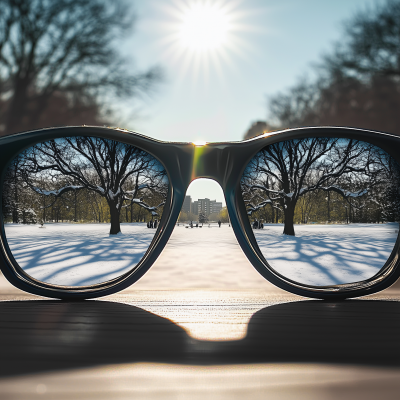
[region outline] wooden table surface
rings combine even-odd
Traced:
[[[267,290],[215,290],[130,290],[97,301],[69,302],[48,300],[25,294],[13,288],[2,278],[0,286],[0,356],[0,399],[129,399],[134,397],[156,399],[237,399],[245,397],[249,399],[320,399],[347,398],[355,399],[398,398],[400,387],[400,293],[396,287],[364,299],[341,302],[329,302],[303,299],[286,293],[269,285]]]

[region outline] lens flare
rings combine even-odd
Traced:
[[[194,144],[194,145],[199,147],[200,146],[204,146],[208,143],[207,142],[202,140],[198,140],[192,143]]]

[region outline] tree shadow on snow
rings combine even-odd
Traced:
[[[396,237],[379,237],[379,239],[368,237],[361,237],[349,235],[343,237],[330,235],[325,233],[300,235],[292,237],[283,235],[269,234],[267,229],[266,234],[256,235],[259,246],[266,260],[280,273],[295,281],[311,285],[319,286],[341,284],[360,281],[370,278],[377,273],[384,265],[395,245]],[[287,268],[292,264],[292,269]]]
[[[130,234],[113,237],[106,236],[93,238],[77,234],[73,237],[57,233],[49,237],[21,237],[17,239],[9,239],[10,246],[16,259],[27,274],[43,282],[76,286],[82,286],[105,282],[121,275],[129,271],[137,265],[147,250],[153,237],[152,233],[144,238]]]

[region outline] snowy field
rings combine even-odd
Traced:
[[[109,236],[110,224],[59,224],[45,224],[45,228],[41,228],[37,225],[23,225],[5,224],[5,231],[9,245],[17,262],[26,273],[38,280],[52,284],[72,286],[82,286],[105,282],[129,271],[140,261],[148,248],[154,236],[155,229],[149,229],[143,224],[123,224],[121,228],[122,235]]]
[[[265,229],[253,231],[262,253],[271,266],[282,275],[300,283],[319,286],[349,283],[365,280],[372,277],[382,268],[393,250],[398,234],[399,225],[395,223],[387,224],[360,224],[338,225],[295,225],[295,237],[282,235],[283,225],[279,224],[274,225],[270,224],[266,225]]]
[[[108,236],[109,224],[47,224],[45,229],[34,226],[8,224],[4,227],[11,248],[16,259],[25,271],[36,279],[55,284],[77,286],[88,285],[109,280],[127,272],[137,264],[145,252],[156,230],[148,229],[142,224],[121,224],[122,235]],[[322,225],[295,225],[296,237],[282,235],[283,225],[267,225],[263,230],[256,230],[255,234],[265,257],[275,270],[293,280],[310,285],[325,285],[354,282],[372,277],[383,266],[391,252],[397,238],[398,224]],[[188,229],[181,225],[176,227],[165,249],[154,265],[133,288],[138,289],[169,288],[267,288],[268,284],[250,264],[239,247],[231,229],[227,225]]]

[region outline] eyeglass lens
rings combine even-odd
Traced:
[[[78,287],[102,283],[118,277],[132,270],[144,256],[152,241],[162,215],[169,185],[166,171],[157,159],[148,153],[136,147],[112,140],[94,137],[67,137],[36,144],[20,153],[9,165],[3,186],[3,218],[6,237],[13,256],[25,273],[39,281],[57,285]]]
[[[321,286],[352,283],[366,280],[379,273],[393,251],[399,233],[400,205],[400,166],[386,151],[360,140],[318,137],[284,141],[266,146],[251,159],[241,179],[241,188],[251,226],[259,248],[265,259],[274,270],[285,277],[302,284]]]

